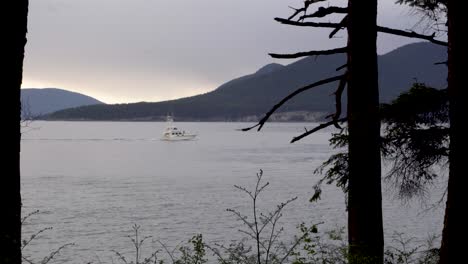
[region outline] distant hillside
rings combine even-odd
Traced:
[[[27,88],[25,89],[21,89],[21,97],[23,108],[23,112],[32,117],[42,115],[64,109],[89,105],[104,104],[103,103],[91,97],[79,93],[53,88],[36,89],[32,88]]]
[[[95,105],[63,110],[51,114],[46,118],[54,120],[162,120],[167,113],[173,113],[177,120],[227,121],[254,120],[261,116],[283,97],[296,89],[324,78],[337,75],[336,68],[347,62],[344,54],[327,56],[308,57],[285,66],[278,64],[270,64],[263,67],[253,74],[247,75],[227,82],[211,92],[204,94],[175,100],[153,103],[146,102],[127,104],[105,105]],[[387,102],[394,98],[400,93],[408,89],[415,80],[436,87],[445,87],[447,72],[445,67],[434,63],[446,60],[446,48],[427,43],[415,43],[397,49],[379,57],[380,97],[383,102]],[[334,98],[332,94],[336,89],[337,84],[333,83],[307,91],[284,105],[278,112],[314,113],[314,117],[334,112]],[[285,116],[291,116],[295,120],[301,120],[295,115],[283,115],[283,121]]]

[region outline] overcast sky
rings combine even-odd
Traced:
[[[55,87],[86,94],[108,103],[119,103],[143,101],[159,101],[183,97],[211,91],[226,81],[255,71],[266,64],[273,62],[289,64],[291,60],[274,60],[267,56],[269,52],[292,52],[343,46],[346,40],[343,32],[330,41],[327,37],[329,31],[310,28],[300,28],[282,25],[274,21],[273,17],[286,17],[292,13],[288,6],[300,7],[302,0],[74,0],[30,0],[28,40],[24,65],[23,88]],[[420,18],[413,11],[393,4],[395,0],[379,0],[379,24],[411,30]],[[382,54],[412,41],[402,38],[379,35],[378,52]],[[336,5],[344,6],[347,1],[337,0]]]

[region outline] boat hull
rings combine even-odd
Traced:
[[[181,135],[179,136],[164,136],[160,139],[162,140],[167,141],[181,141],[192,140],[196,138],[196,135]]]

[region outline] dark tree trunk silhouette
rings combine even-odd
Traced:
[[[2,218],[2,224],[0,228],[0,263],[5,264],[13,263],[17,264],[21,264],[21,206],[20,183],[20,141],[21,137],[20,124],[21,113],[20,90],[22,79],[22,73],[24,53],[24,49],[26,42],[28,5],[28,0],[16,0],[14,1],[7,1],[4,11],[8,13],[7,25],[4,22],[5,29],[2,36],[3,53],[2,58],[3,67],[2,90],[4,101],[2,105],[4,136],[5,141],[9,141],[2,148],[2,153],[3,165],[0,185]]]
[[[304,1],[305,6],[296,10],[288,19],[274,18],[280,23],[297,26],[308,27],[331,28],[330,38],[343,28],[348,28],[348,43],[347,47],[324,50],[319,50],[289,54],[269,54],[277,58],[294,58],[313,55],[326,55],[346,52],[348,56],[347,63],[339,68],[347,70],[344,74],[324,79],[303,87],[290,94],[277,104],[255,125],[244,130],[249,130],[257,127],[259,131],[271,115],[287,101],[304,91],[326,83],[339,82],[338,88],[335,92],[336,102],[336,112],[329,116],[332,120],[293,138],[291,142],[295,142],[319,130],[332,125],[339,127],[339,123],[348,120],[349,144],[349,165],[348,208],[349,216],[348,221],[350,253],[349,263],[382,263],[384,249],[382,210],[381,179],[379,99],[378,90],[378,73],[376,47],[377,32],[381,31],[387,33],[426,39],[444,46],[444,43],[434,39],[434,37],[377,26],[377,0],[367,1],[349,0],[347,8],[337,7],[319,7],[317,11],[311,14],[306,14],[307,9],[310,5],[320,1]],[[322,17],[331,14],[346,14],[339,23],[331,22],[316,22],[302,21],[307,18]],[[341,118],[341,97],[346,84],[348,88],[348,106],[347,117]],[[293,21],[303,11],[304,15]]]
[[[377,59],[376,49],[377,27],[376,23],[377,13],[377,0],[369,1],[349,0],[347,24],[348,34],[348,115],[349,137],[349,181],[348,204],[348,229],[350,252],[350,263],[383,263],[383,235],[382,212],[381,181],[380,138],[380,132]]]
[[[463,69],[468,59],[468,43],[466,34],[467,32],[468,18],[466,14],[468,7],[467,1],[448,0],[448,76],[449,110],[450,126],[449,133],[450,137],[449,170],[449,177],[448,190],[440,256],[440,264],[457,263],[461,263],[466,257],[466,238],[467,240],[466,218],[462,216],[468,209],[464,192],[468,186],[468,176],[464,164],[466,161],[464,153],[468,148],[468,132],[464,123],[466,120],[466,113],[468,113],[467,94],[466,74]]]

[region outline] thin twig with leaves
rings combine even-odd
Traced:
[[[135,260],[129,262],[125,256],[121,253],[119,251],[113,250],[112,250],[116,255],[121,262],[125,264],[144,264],[157,263],[157,254],[161,251],[157,250],[153,251],[151,255],[141,260],[141,255],[143,244],[147,239],[151,238],[151,236],[146,236],[142,238],[139,237],[139,232],[140,226],[136,224],[135,223],[132,227],[134,233],[133,236],[128,235],[127,237],[130,239],[134,247],[135,251],[135,257],[134,255]]]
[[[22,260],[30,264],[47,264],[52,260],[64,249],[70,246],[74,246],[74,243],[67,243],[62,245],[48,254],[47,256],[43,257],[41,261],[36,261],[32,260],[30,256],[26,253],[29,245],[40,237],[40,235],[47,231],[54,229],[51,227],[47,227],[39,230],[34,233],[28,238],[23,240],[21,246]],[[40,213],[39,209],[34,211],[29,213],[21,219],[21,224],[22,226],[26,225],[27,221],[32,217]]]
[[[253,239],[256,248],[255,255],[255,263],[259,264],[278,263],[282,263],[287,259],[289,255],[300,242],[298,240],[304,239],[301,237],[297,238],[295,242],[289,248],[280,243],[279,238],[284,229],[283,227],[279,227],[279,221],[283,215],[282,213],[285,207],[297,199],[296,196],[277,205],[275,210],[270,212],[264,213],[260,212],[258,208],[258,200],[262,192],[269,186],[269,182],[263,183],[263,171],[261,170],[257,174],[255,187],[252,191],[242,186],[234,185],[235,188],[247,194],[251,200],[252,204],[252,220],[249,220],[248,216],[234,209],[226,209],[230,212],[248,228],[245,230],[238,230],[243,234],[247,235],[248,238]],[[214,251],[222,263],[229,263],[221,255],[218,249]],[[222,249],[231,255],[236,250],[227,250],[224,246]],[[244,261],[246,261],[250,258],[244,258]],[[252,262],[244,262],[247,263],[252,263]]]

